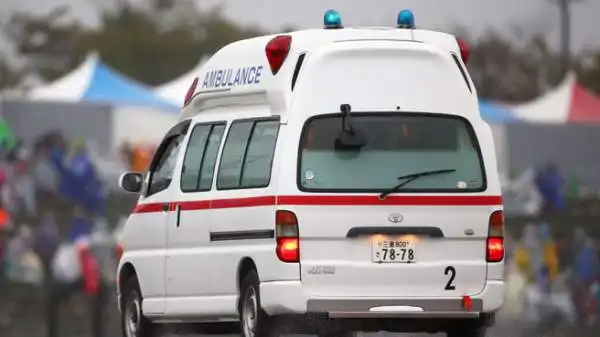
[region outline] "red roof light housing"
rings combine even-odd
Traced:
[[[292,37],[288,35],[281,35],[277,36],[267,43],[265,50],[266,55],[272,74],[275,75],[278,73],[287,57],[289,53],[291,47]]]
[[[193,81],[188,90],[184,99],[184,107],[188,105],[191,101],[194,96],[199,80],[198,76],[197,78],[196,76]]]
[[[470,48],[468,44],[465,40],[458,38],[456,38],[459,48],[462,60],[465,65],[467,64],[470,56]]]

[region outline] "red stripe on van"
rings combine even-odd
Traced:
[[[282,205],[325,205],[348,206],[365,206],[388,205],[421,206],[471,206],[502,205],[502,196],[389,196],[382,200],[377,196],[322,196],[313,195],[309,196],[279,196],[277,204]]]
[[[163,211],[163,205],[166,203],[149,203],[145,204],[138,204],[135,208],[133,212],[136,213],[150,213],[159,212]]]
[[[276,205],[276,196],[262,196],[260,197],[237,198],[231,199],[217,199],[211,201],[211,209],[236,208],[246,207],[267,206]]]
[[[388,196],[384,200],[380,200],[377,196],[343,196],[321,195],[305,195],[303,196],[269,196],[238,198],[192,201],[172,202],[168,202],[170,205],[169,209],[174,211],[176,203],[180,205],[182,210],[194,210],[217,209],[250,207],[279,205],[320,206],[375,206],[377,205],[388,206],[491,206],[502,205],[502,196]],[[142,213],[161,212],[164,203],[150,203],[135,206],[134,213]]]
[[[211,201],[209,200],[202,200],[198,201],[192,201],[174,202],[174,206],[175,205],[179,204],[181,208],[182,211],[191,210],[201,210],[210,209],[211,207]]]

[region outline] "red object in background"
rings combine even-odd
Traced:
[[[28,166],[26,161],[20,161],[15,164],[15,168],[16,172],[23,174],[28,172]]]
[[[99,282],[100,282],[99,277],[100,278],[98,265],[96,260],[89,250],[87,246],[81,245],[79,248],[79,255],[83,281],[83,290],[86,294],[93,295],[98,294],[100,285]]]
[[[0,231],[4,230],[9,229],[8,226],[9,228],[11,218],[9,213],[5,210],[1,208],[0,209]]]
[[[1,184],[5,182],[7,178],[7,174],[5,170],[4,169],[0,169],[0,184]]]
[[[575,83],[571,91],[571,104],[568,119],[569,122],[576,122],[585,123],[600,122],[600,97],[584,88],[579,83]]]

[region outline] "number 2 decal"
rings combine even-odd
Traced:
[[[454,280],[456,275],[456,271],[454,267],[452,266],[448,266],[445,268],[444,275],[449,276],[448,282],[446,283],[445,290],[449,291],[454,290],[456,289],[456,285],[455,287]]]

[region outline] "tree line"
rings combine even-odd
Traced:
[[[18,13],[0,26],[0,32],[15,46],[17,55],[22,62],[18,65],[0,54],[0,89],[15,87],[28,74],[38,74],[42,79],[50,81],[68,72],[78,65],[90,51],[97,51],[103,61],[122,73],[152,86],[159,85],[175,78],[193,68],[203,56],[211,55],[224,45],[237,40],[267,33],[256,27],[244,27],[228,20],[218,8],[208,11],[199,10],[192,0],[148,0],[141,6],[133,6],[121,0],[118,6],[102,12],[99,27],[93,28],[75,21],[66,20],[68,8],[60,7],[45,16],[32,16],[25,13]],[[472,52],[468,66],[481,98],[507,102],[517,102],[531,100],[558,83],[564,76],[560,54],[550,49],[544,36],[531,36],[527,38],[506,37],[492,30],[476,38],[467,38]],[[600,50],[593,52],[574,56],[572,67],[577,73],[580,81],[588,89],[600,93]]]

